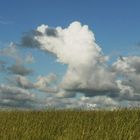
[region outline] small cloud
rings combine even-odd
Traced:
[[[25,61],[25,62],[30,64],[35,62],[35,60],[32,54],[30,53],[26,56]]]
[[[23,76],[31,74],[33,71],[32,69],[26,68],[24,65],[17,63],[15,64],[14,64],[6,69],[8,70],[8,71],[13,74],[23,75]]]
[[[35,103],[35,99],[34,94],[30,92],[27,90],[17,87],[13,86],[5,85],[1,84],[3,85],[0,85],[0,107],[11,107],[9,108],[13,107],[24,108],[29,108],[33,107],[32,104]]]
[[[14,84],[18,87],[26,89],[33,89],[35,87],[33,83],[28,80],[30,79],[27,79],[27,77],[21,75],[18,75],[11,77],[8,79],[10,83],[12,81],[14,82],[11,84]]]
[[[16,59],[17,59],[18,55],[18,50],[16,46],[12,41],[8,46],[9,47],[7,47],[0,49],[0,56],[5,56],[10,57]]]
[[[48,93],[57,93],[58,92],[58,88],[55,84],[55,83],[57,80],[57,76],[55,74],[51,73],[47,76],[39,76],[37,79],[37,81],[34,85],[34,87],[40,91]]]

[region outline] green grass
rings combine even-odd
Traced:
[[[125,110],[107,111],[72,111],[68,110],[54,111],[12,111],[0,111],[0,140],[140,140],[140,110],[136,109],[132,110],[124,109]]]

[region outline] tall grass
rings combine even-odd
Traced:
[[[124,109],[125,110],[103,111],[88,111],[64,110],[54,111],[56,110],[48,111],[0,111],[0,140],[140,140],[140,110],[136,109],[132,110]]]

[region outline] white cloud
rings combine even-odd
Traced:
[[[113,92],[117,90],[117,86],[115,80],[115,73],[111,72],[109,68],[106,63],[108,59],[108,57],[104,55],[103,54],[101,48],[96,44],[94,34],[90,30],[87,25],[83,25],[82,26],[80,22],[72,22],[68,27],[63,29],[60,27],[56,27],[55,29],[51,30],[50,29],[47,25],[42,25],[37,28],[37,30],[41,35],[34,36],[34,40],[38,42],[40,45],[38,46],[41,50],[46,51],[52,53],[56,56],[58,62],[63,63],[68,65],[68,68],[66,73],[59,87],[66,90],[70,90],[82,92],[84,91],[84,93],[91,91],[92,95],[97,94],[99,90],[99,92]],[[49,30],[49,36],[46,32]]]
[[[2,49],[0,49],[0,56],[6,56],[10,57],[14,59],[18,59],[19,58],[18,53],[18,51],[16,45],[12,42],[8,45],[9,46]]]
[[[38,76],[35,82],[30,81],[28,78],[28,77],[21,75],[16,75],[12,76],[7,79],[10,85],[19,87],[23,89],[29,89],[27,90],[33,89],[48,93],[57,93],[59,89],[58,88],[55,83],[57,79],[56,75],[52,73],[51,73],[46,76]]]
[[[35,87],[33,83],[28,80],[27,77],[19,75],[14,76],[13,78],[11,78],[10,82],[11,80],[16,83],[15,84],[15,85],[22,88],[27,89],[33,89]]]
[[[132,100],[138,100],[139,102],[140,98],[140,57],[138,56],[130,56],[126,57],[121,58],[123,59],[118,59],[115,63],[114,61],[113,68],[116,72],[118,74],[118,78],[117,83],[120,90],[120,97],[121,99]]]
[[[99,109],[104,108],[113,109],[119,107],[119,103],[108,97],[104,96],[100,97],[101,96],[93,97],[89,97],[91,98],[83,96],[79,98],[63,98],[49,97],[43,100],[45,101],[42,101],[42,105],[44,105],[44,106],[49,108],[53,108],[55,107],[56,109],[73,108],[90,110],[91,109]]]
[[[51,73],[47,76],[38,76],[37,80],[34,84],[34,87],[39,90],[47,93],[54,93],[58,92],[58,88],[55,84],[56,80],[57,80],[57,76],[55,74]]]
[[[27,75],[32,73],[33,71],[33,70],[26,67],[26,63],[32,63],[34,60],[34,58],[31,53],[29,53],[25,56],[23,56],[19,50],[18,46],[15,43],[11,42],[12,43],[8,44],[9,45],[1,49],[0,50],[0,56],[3,57],[7,57],[13,60],[14,62],[13,64],[9,66],[9,64],[7,67],[8,62],[9,61],[5,62],[1,60],[0,61],[0,70],[3,71],[8,72],[12,74]]]
[[[8,67],[7,66],[7,71],[13,74],[24,75],[22,76],[27,75],[28,75],[34,72],[33,71],[33,70],[24,66],[22,63],[18,62],[16,62],[16,63]]]
[[[23,107],[23,108],[25,107],[30,108],[35,101],[35,97],[34,94],[27,90],[14,86],[12,86],[1,84],[0,87],[0,106],[7,107]]]

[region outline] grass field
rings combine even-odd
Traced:
[[[107,111],[74,111],[66,110],[54,111],[56,110],[48,111],[0,111],[0,140],[140,140],[140,110],[136,109],[132,110],[124,109],[125,110]]]

